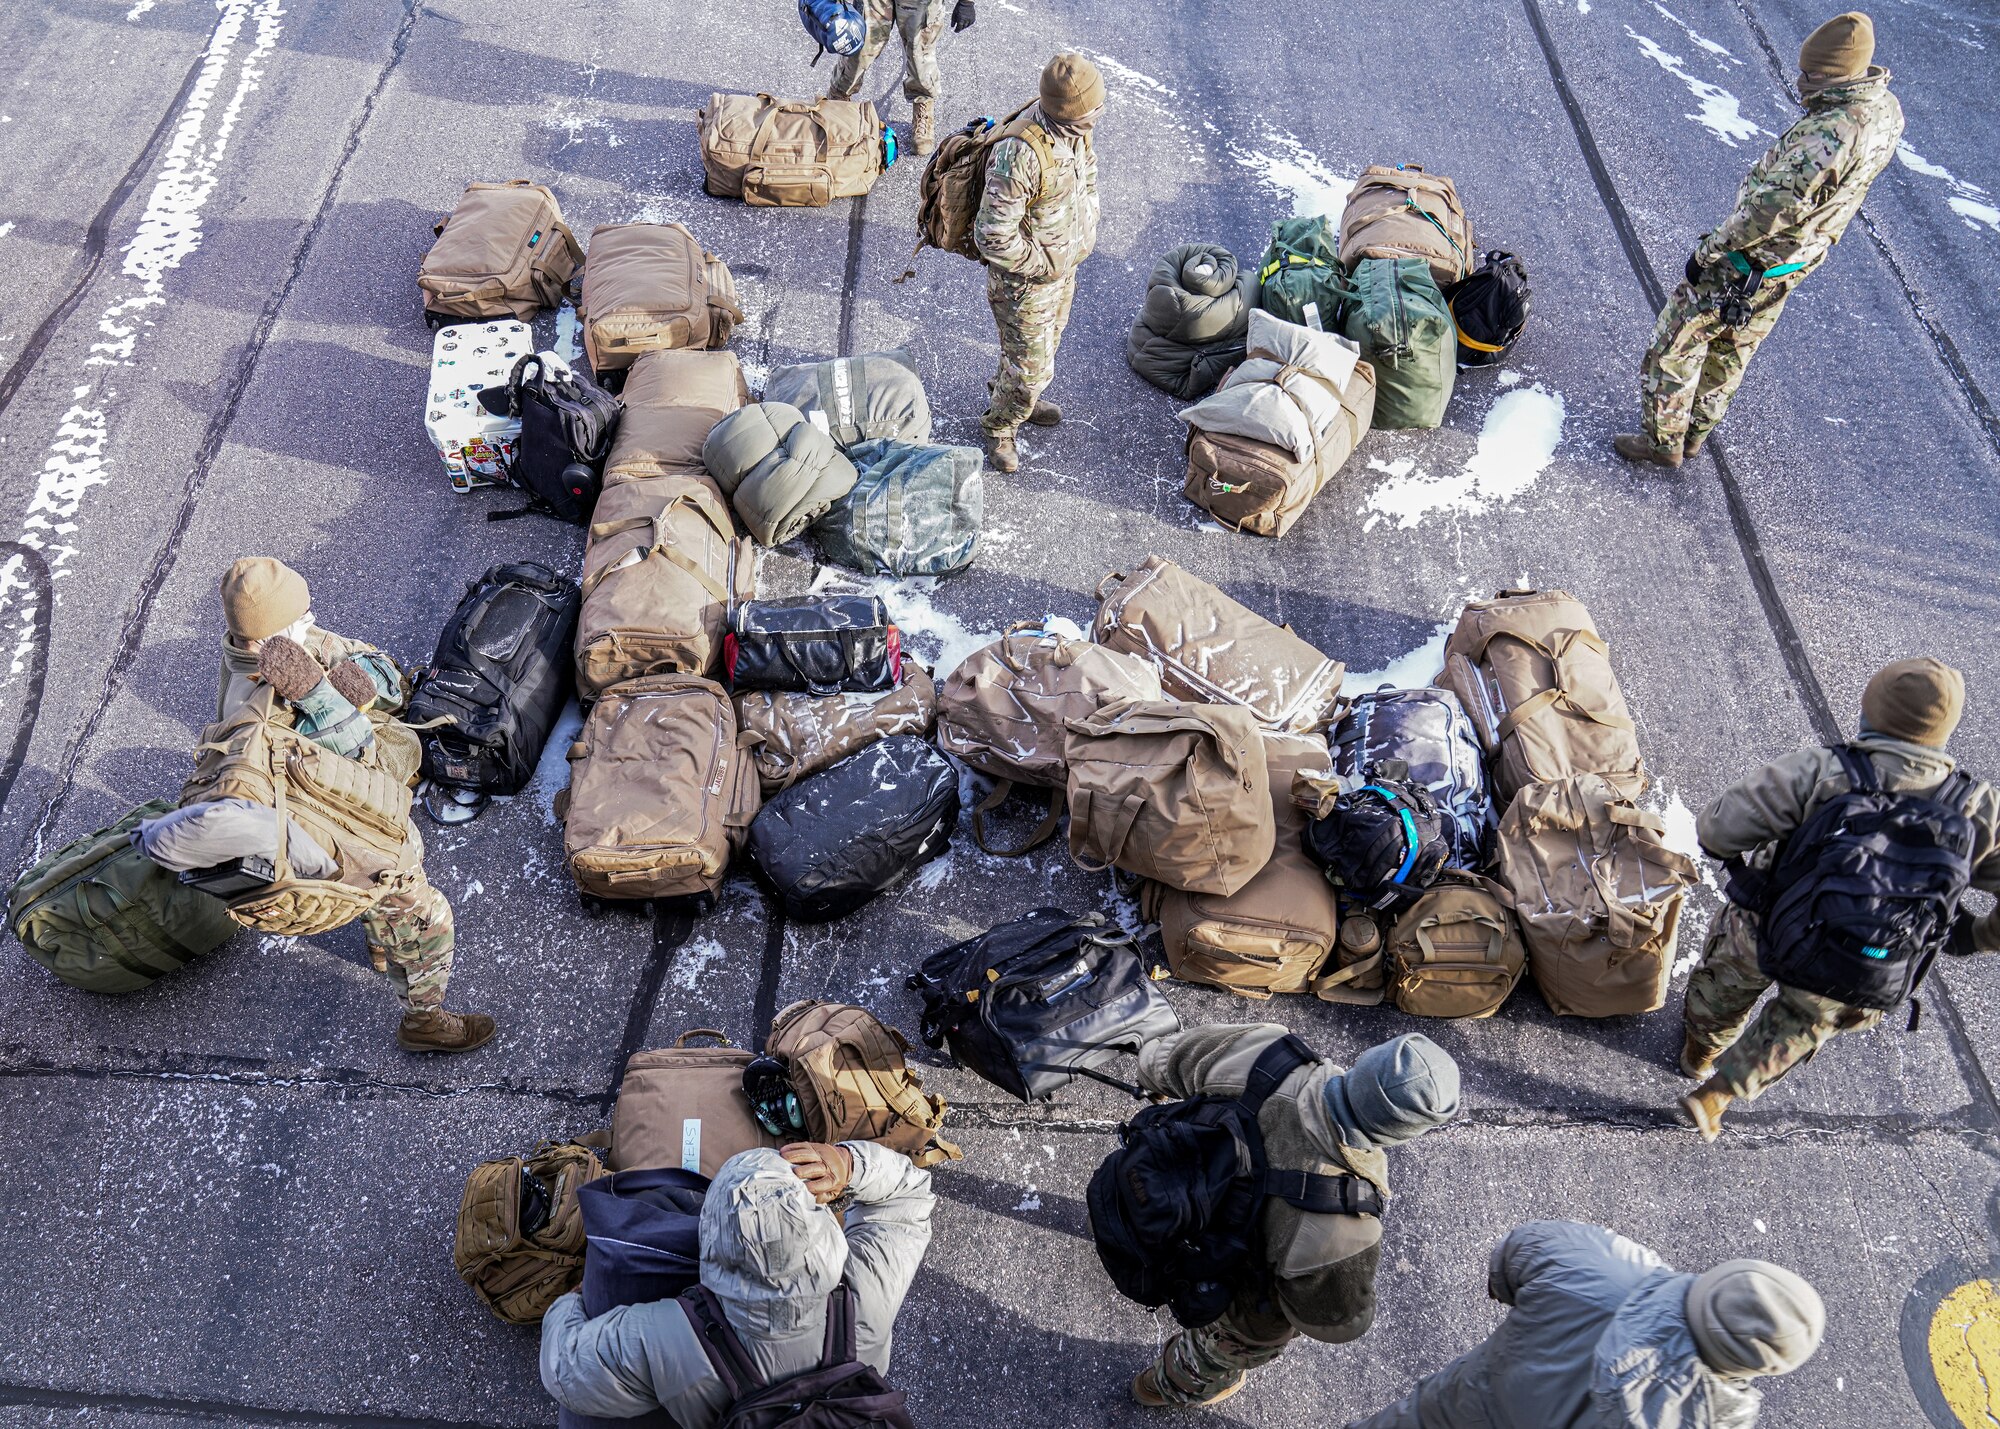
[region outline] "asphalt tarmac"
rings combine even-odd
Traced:
[[[1533,0],[1126,6],[983,1],[976,27],[942,42],[945,123],[1014,108],[1057,48],[1095,55],[1111,86],[1099,140],[1104,223],[1058,363],[1063,425],[1029,435],[1020,473],[988,476],[986,544],[968,573],[886,592],[919,654],[945,668],[1017,619],[1053,613],[1087,625],[1102,575],[1166,554],[1370,676],[1428,675],[1426,650],[1466,599],[1529,583],[1586,599],[1610,641],[1664,814],[1686,839],[1691,813],[1754,762],[1851,728],[1862,683],[1886,659],[1931,652],[1966,670],[1971,708],[1953,752],[1999,775],[2000,180],[1992,14],[1928,0],[1886,0],[1875,20],[1910,129],[1836,256],[1796,295],[1710,451],[1675,474],[1632,472],[1609,449],[1636,420],[1636,368],[1661,294],[1763,145],[1793,117],[1787,61],[1821,13],[1791,0]],[[421,661],[466,582],[502,559],[575,565],[583,534],[545,521],[486,522],[504,493],[453,494],[421,425],[430,347],[413,280],[433,224],[468,180],[531,177],[554,186],[572,225],[678,218],[733,266],[749,315],[733,344],[756,385],[774,364],[905,343],[918,354],[943,440],[973,443],[996,350],[978,271],[934,250],[910,263],[918,164],[900,163],[867,198],[818,211],[751,210],[701,193],[694,112],[715,88],[813,95],[826,79],[787,2],[362,5],[355,0],[24,0],[0,22],[0,726],[0,844],[16,865],[179,785],[214,695],[220,570],[240,554],[276,554],[308,575],[321,623]],[[0,1125],[11,1153],[0,1195],[0,1424],[547,1425],[533,1333],[494,1322],[450,1270],[459,1189],[474,1162],[602,1125],[626,1055],[710,1024],[747,1043],[795,996],[853,999],[914,1032],[904,977],[921,954],[1038,905],[1137,911],[1054,848],[1008,863],[969,841],[840,924],[788,927],[745,876],[699,921],[644,906],[587,914],[561,864],[561,735],[534,788],[463,827],[427,830],[430,874],[458,911],[452,1004],[494,1013],[501,1040],[470,1058],[424,1060],[396,1050],[393,1002],[351,929],[304,942],[247,935],[144,993],[109,1001],[66,989],[15,950],[0,985]],[[1924,1026],[1847,1037],[1702,1144],[1675,1115],[1678,989],[1719,899],[1707,885],[1690,900],[1668,1009],[1601,1024],[1554,1018],[1529,985],[1491,1022],[1423,1026],[1465,1069],[1463,1121],[1395,1154],[1378,1325],[1351,1347],[1298,1346],[1203,1423],[1320,1427],[1375,1408],[1492,1328],[1485,1255],[1513,1223],[1553,1215],[1608,1223],[1685,1268],[1756,1254],[1807,1274],[1830,1307],[1822,1353],[1770,1391],[1762,1423],[1784,1429],[1983,1424],[1992,1341],[1938,1305],[1993,1272],[2000,972],[1980,962],[1946,967],[1927,990]],[[1416,161],[1457,179],[1483,245],[1520,253],[1535,281],[1530,329],[1503,368],[1463,373],[1443,429],[1376,433],[1282,541],[1229,534],[1184,501],[1176,405],[1125,368],[1124,337],[1156,256],[1199,237],[1255,259],[1275,218],[1332,205],[1364,163]],[[936,1240],[899,1323],[893,1372],[920,1422],[1052,1427],[1184,1421],[1129,1404],[1124,1386],[1172,1325],[1115,1297],[1090,1248],[1082,1191],[1128,1102],[1089,1086],[1031,1108],[924,1054],[967,1159],[939,1172]],[[1184,1021],[1282,1020],[1337,1060],[1417,1023],[1393,1014],[1168,985]],[[801,591],[820,574],[806,542],[767,555],[763,591]],[[894,96],[895,44],[866,89]]]

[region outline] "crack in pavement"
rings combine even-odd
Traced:
[[[101,1410],[163,1415],[256,1425],[326,1426],[330,1429],[494,1429],[492,1422],[331,1411],[307,1411],[227,1401],[164,1397],[144,1394],[77,1391],[15,1382],[0,1382],[0,1405],[79,1411],[84,1414]]]

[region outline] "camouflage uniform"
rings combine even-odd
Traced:
[[[1030,115],[1043,136],[1051,163],[1047,170],[1032,140],[1014,135],[996,142],[990,153],[984,194],[973,226],[974,241],[988,269],[988,295],[999,336],[1000,362],[982,425],[990,435],[1011,435],[1026,419],[1053,378],[1055,358],[1074,297],[1076,269],[1095,246],[1099,215],[1096,161],[1088,133],[1069,132],[1042,120],[1038,106]]]
[[[360,917],[371,962],[377,972],[387,975],[406,1012],[441,1011],[452,966],[454,931],[452,911],[446,897],[426,880],[420,866],[403,875],[398,887]]]
[[[1177,1404],[1196,1404],[1212,1399],[1247,1372],[1276,1360],[1299,1333],[1283,1314],[1241,1295],[1217,1320],[1196,1328],[1179,1330],[1161,1351],[1162,1373],[1158,1382],[1163,1394]]]
[[[859,91],[866,74],[886,44],[892,30],[900,32],[907,58],[903,80],[903,94],[910,100],[938,98],[941,82],[936,55],[937,44],[945,19],[944,0],[860,0],[868,32],[861,51],[840,58],[827,91],[832,98],[850,99]]]
[[[1874,66],[1864,77],[1817,93],[1804,113],[1758,161],[1739,187],[1735,209],[1719,228],[1703,237],[1693,254],[1702,278],[1678,284],[1660,315],[1641,369],[1643,427],[1647,439],[1663,452],[1679,453],[1687,442],[1701,440],[1720,422],[1753,354],[1775,324],[1791,291],[1822,263],[1858,211],[1872,182],[1893,158],[1905,124],[1900,105],[1888,89],[1888,71]],[[1764,280],[1751,302],[1751,321],[1733,330],[1723,327],[1717,307],[1739,272],[1726,255],[1737,253],[1757,272],[1800,263],[1798,271]]]

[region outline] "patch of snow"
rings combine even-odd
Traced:
[[[1577,0],[1576,6],[1578,13],[1588,15],[1591,11],[1592,7],[1588,0]]]
[[[901,581],[886,577],[867,577],[832,566],[819,567],[808,591],[815,594],[831,591],[857,592],[879,596],[886,602],[891,619],[900,629],[904,647],[930,667],[940,682],[974,651],[1001,638],[1002,630],[974,630],[956,615],[939,607],[933,598],[938,587],[937,577],[916,577]]]
[[[1968,227],[1976,229],[1982,225],[2000,234],[2000,207],[1961,196],[1955,196],[1948,200],[1949,206],[1965,220]]]
[[[1907,143],[1898,141],[1897,159],[1906,167],[1924,176],[1943,180],[1956,186],[1958,181],[1949,170],[1924,158]]]
[[[1388,476],[1366,498],[1361,511],[1369,516],[1365,531],[1386,520],[1399,529],[1412,529],[1435,514],[1477,515],[1518,498],[1531,487],[1550,464],[1561,438],[1566,409],[1563,396],[1538,383],[1503,391],[1485,417],[1475,453],[1457,476],[1434,477],[1407,458],[1388,463],[1372,458],[1367,466]]]
[[[124,16],[125,22],[132,23],[137,21],[158,5],[158,0],[138,0]]]
[[[572,366],[578,363],[582,355],[582,347],[579,318],[574,306],[569,300],[565,299],[557,310],[554,345],[554,351]]]
[[[1943,165],[1932,162],[1917,152],[1906,142],[1898,142],[1897,158],[1906,168],[1925,177],[1939,180],[1950,186],[1954,193],[1946,201],[1966,225],[1976,231],[1982,226],[2000,234],[2000,208],[1989,202],[1988,191],[1976,184],[1961,179]]]
[[[1500,386],[1505,387],[1515,386],[1523,380],[1521,372],[1511,369],[1503,369],[1498,375],[1497,380]]]
[[[1684,84],[1700,106],[1697,111],[1685,117],[1701,125],[1730,147],[1736,147],[1739,141],[1751,139],[1766,131],[1742,115],[1739,100],[1728,90],[1692,75],[1684,66],[1681,57],[1671,54],[1649,37],[1628,26],[1625,30],[1645,55]]]
[[[4,237],[13,231],[15,224],[12,220],[4,222],[0,222],[0,237]]]
[[[1031,1186],[1014,1208],[1017,1211],[1038,1211],[1042,1209],[1042,1202],[1036,1189]]]
[[[555,797],[569,785],[568,749],[582,731],[584,719],[580,706],[573,697],[561,711],[538,760],[529,788],[546,824],[554,827],[560,823],[555,811]]]
[[[1264,186],[1290,200],[1292,217],[1327,216],[1337,218],[1343,209],[1355,179],[1337,175],[1293,135],[1267,124],[1260,135],[1266,148],[1248,149],[1231,148],[1231,155],[1238,165],[1251,171]]]
[[[670,981],[679,989],[692,991],[698,988],[710,967],[726,955],[724,946],[712,936],[704,936],[688,941],[677,954],[669,975]]]
[[[1414,689],[1428,686],[1443,667],[1445,645],[1457,622],[1455,618],[1438,623],[1430,637],[1421,645],[1392,661],[1384,669],[1358,674],[1349,672],[1342,681],[1342,690],[1351,695],[1371,692],[1385,686],[1395,689]]]
[[[1725,47],[1705,37],[1676,14],[1654,0],[1653,9],[1683,31],[1691,43],[1714,55],[1740,65],[1740,61]]]
[[[1139,110],[1144,115],[1147,128],[1171,130],[1181,138],[1189,162],[1205,166],[1209,156],[1196,139],[1183,107],[1177,103],[1177,91],[1154,77],[1127,66],[1108,54],[1092,53],[1089,57],[1109,84],[1118,87],[1120,108]]]

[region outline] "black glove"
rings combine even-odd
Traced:
[[[974,0],[957,0],[951,15],[951,25],[954,32],[961,32],[973,26],[976,18]]]
[[[1944,951],[1951,956],[1967,956],[1976,953],[1973,941],[1973,935],[1976,919],[1969,913],[1960,910],[1956,915],[1948,934]]]
[[[1695,255],[1691,254],[1687,261],[1684,271],[1686,279],[1689,283],[1696,283],[1700,281],[1704,268]]]

